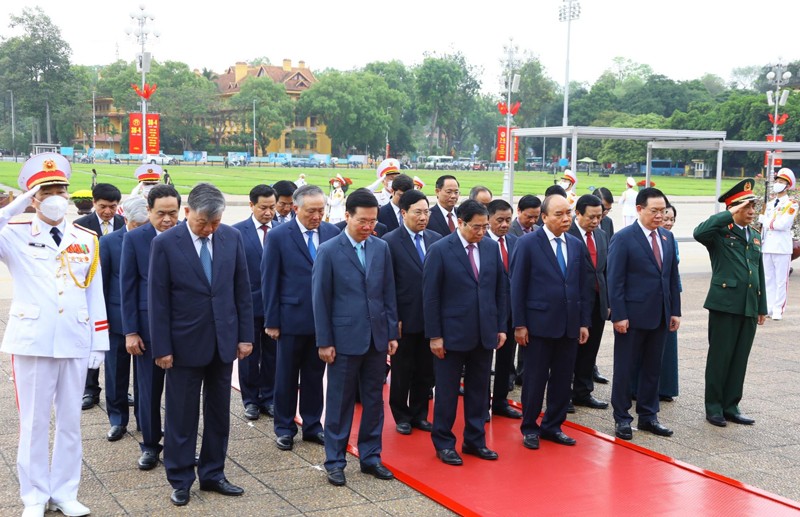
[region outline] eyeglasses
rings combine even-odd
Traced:
[[[429,216],[431,210],[427,209],[416,209],[414,210],[408,211],[407,214],[412,215],[418,217],[423,215],[425,216]]]
[[[372,219],[368,220],[362,219],[355,219],[356,224],[360,226],[374,226],[378,223],[377,219]]]
[[[666,211],[666,208],[656,209],[658,208],[647,208],[648,212],[653,215],[664,215]]]
[[[465,226],[470,228],[471,229],[475,232],[486,232],[490,228],[489,224],[482,225],[474,224],[464,223]]]

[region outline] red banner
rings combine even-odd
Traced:
[[[777,154],[781,151],[776,151],[776,155],[774,158],[774,167],[776,168],[782,166],[782,159],[777,157]],[[767,167],[769,166],[769,152],[765,152],[765,157],[764,166]],[[773,142],[773,135],[767,135],[766,140],[768,142]],[[777,142],[783,142],[783,135],[777,135]]]
[[[145,134],[146,154],[159,154],[160,150],[160,115],[156,114],[151,114],[147,113],[147,125]]]
[[[142,126],[142,113],[129,113],[129,154],[142,154],[143,147],[142,142],[143,129]]]
[[[495,161],[498,162],[506,162],[508,150],[507,149],[508,142],[507,135],[507,128],[504,126],[499,126],[497,134],[497,147]],[[518,137],[514,137],[514,162],[518,161],[519,153],[519,141]],[[512,130],[517,128],[511,127]]]

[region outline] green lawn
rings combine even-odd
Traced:
[[[281,179],[297,180],[299,173],[305,173],[307,182],[327,187],[330,178],[337,172],[353,180],[353,187],[367,186],[376,179],[374,169],[307,169],[275,167],[236,167],[179,165],[166,167],[173,181],[182,193],[187,193],[198,182],[205,181],[213,183],[227,194],[246,195],[254,185],[261,183],[272,183]],[[119,187],[123,194],[129,193],[136,184],[133,174],[135,165],[87,164],[75,163],[72,170],[71,191],[89,188],[91,184],[91,169],[96,168],[99,182],[111,183]],[[715,195],[715,180],[677,177],[653,177],[657,188],[661,189],[668,195],[695,196]],[[446,171],[459,178],[462,188],[462,195],[466,196],[472,186],[479,184],[487,187],[498,197],[502,192],[503,172]],[[542,194],[548,186],[553,184],[554,176],[548,173],[518,171],[515,175],[515,195]],[[579,194],[590,193],[592,188],[603,186],[609,188],[616,197],[625,189],[626,176],[622,175],[601,178],[596,174],[579,173],[579,181],[575,191]],[[0,162],[0,183],[18,190],[17,179],[21,163]],[[444,171],[411,170],[405,172],[412,176],[417,175],[427,184],[423,192],[433,196],[435,179]],[[724,179],[722,187],[723,192],[736,183],[737,179]]]

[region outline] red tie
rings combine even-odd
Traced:
[[[586,232],[587,243],[587,247],[593,264],[596,269],[597,266],[597,252],[595,244],[592,236],[592,232]]]
[[[505,270],[506,270],[507,273],[509,269],[508,262],[508,255],[507,250],[504,243],[504,237],[500,236],[498,242],[499,242],[502,259]]]
[[[455,226],[452,217],[452,212],[449,212],[447,215],[448,221],[448,225],[450,232],[451,233],[455,231]]]
[[[651,243],[653,250],[655,260],[660,271],[662,268],[662,260],[659,246],[657,240],[657,233],[654,229],[650,234],[651,238]]]
[[[262,246],[262,247],[265,245],[269,228],[266,224],[262,224],[259,228],[263,231]]]

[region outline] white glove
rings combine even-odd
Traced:
[[[103,364],[105,357],[105,352],[94,351],[90,353],[88,367],[90,369],[98,369]]]
[[[27,207],[31,205],[33,196],[38,192],[41,186],[37,185],[25,193],[18,196],[2,210],[3,214],[7,219],[23,213]]]
[[[758,223],[762,224],[765,222],[766,218],[765,214],[759,214],[758,217]]]

